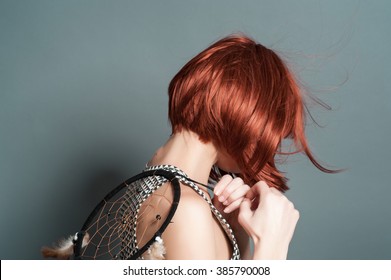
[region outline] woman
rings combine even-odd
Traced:
[[[285,138],[291,138],[299,151],[304,152],[319,169],[326,172],[332,172],[318,164],[308,147],[304,133],[304,124],[305,120],[303,98],[298,86],[292,74],[275,52],[242,35],[236,35],[222,39],[203,51],[186,64],[172,80],[169,87],[169,116],[172,127],[172,134],[168,141],[157,151],[148,164],[150,166],[169,165],[178,168],[186,173],[189,178],[206,185],[211,174],[215,175],[216,166],[227,173],[237,174],[236,179],[227,174],[220,178],[214,189],[213,200],[205,187],[198,185],[207,197],[229,222],[237,241],[242,258],[257,259],[286,259],[289,245],[300,214],[281,192],[288,189],[285,178],[275,166],[275,155],[280,153],[281,141]],[[230,259],[233,250],[228,238],[215,216],[211,214],[210,208],[200,196],[185,184],[182,184],[182,198],[172,222],[162,236],[165,243],[167,259]],[[139,225],[138,233],[147,232],[147,226]],[[254,241],[254,253],[250,252],[249,237]]]
[[[163,169],[174,174],[181,174],[181,197],[174,216],[164,231],[159,233],[157,240],[141,257],[148,259],[285,259],[300,214],[282,192],[288,189],[285,178],[275,165],[275,155],[284,154],[280,145],[283,139],[291,138],[297,151],[305,153],[315,166],[325,172],[334,172],[321,166],[314,158],[308,146],[304,133],[305,114],[303,96],[292,74],[276,53],[244,35],[234,35],[219,40],[189,61],[175,76],[169,86],[169,116],[172,127],[172,135],[165,144],[156,151],[144,171]],[[136,217],[135,222],[121,232],[121,258],[128,258],[155,236],[164,222],[174,202],[171,183],[157,176],[140,180],[128,189],[141,189],[146,192],[142,197],[137,193],[127,194],[130,200],[137,196],[142,198],[140,207],[130,212],[126,203],[121,202],[121,217]],[[211,177],[216,185],[211,194],[207,188]],[[255,248],[250,252],[250,238]],[[102,244],[99,240],[93,244]]]

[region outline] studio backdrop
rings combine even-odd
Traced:
[[[345,0],[253,1],[179,1],[101,1],[53,0],[26,1],[0,0],[0,259],[41,259],[40,248],[79,230],[88,214],[107,192],[126,179],[141,171],[156,149],[165,142],[170,134],[167,112],[168,103],[167,86],[172,77],[188,60],[211,43],[231,33],[242,32],[280,53],[297,75],[305,89],[329,105],[333,110],[327,110],[315,104],[308,104],[314,120],[308,119],[307,133],[311,148],[319,160],[331,168],[346,168],[344,172],[334,175],[325,174],[316,169],[304,156],[289,157],[281,166],[290,180],[287,195],[302,214],[289,251],[289,259],[391,259],[391,189],[389,178],[391,171],[391,91],[390,27],[391,1],[364,1]]]

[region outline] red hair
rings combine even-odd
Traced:
[[[178,132],[183,129],[190,130],[198,134],[201,141],[208,142],[212,141],[218,148],[223,150],[236,161],[241,171],[241,176],[249,185],[263,179],[269,186],[284,191],[288,189],[286,182],[287,180],[277,168],[275,162],[275,155],[281,152],[281,141],[285,138],[291,138],[297,149],[294,153],[301,152],[305,153],[314,165],[322,171],[330,173],[335,172],[324,167],[316,161],[308,146],[304,131],[305,123],[305,106],[301,91],[294,77],[285,64],[276,53],[251,39],[243,35],[232,35],[218,41],[200,53],[188,62],[174,77],[169,86],[169,116],[172,126],[172,133]]]

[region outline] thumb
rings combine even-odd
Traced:
[[[248,198],[244,198],[241,203],[240,205],[239,212],[239,217],[238,215],[239,221],[242,225],[243,226],[242,222],[248,221],[253,215],[253,211],[251,209],[251,202]]]

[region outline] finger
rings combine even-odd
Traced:
[[[277,189],[273,187],[269,189],[271,190],[270,191],[279,196],[284,196],[281,191],[280,191]]]
[[[244,198],[240,204],[239,209],[240,212],[239,213],[245,217],[251,217],[253,213],[253,211],[251,209],[251,201],[249,199],[245,198]]]
[[[238,199],[229,204],[223,211],[226,213],[230,213],[234,211],[239,208],[241,204],[244,199],[243,197],[242,197]]]
[[[250,201],[254,199],[254,198],[258,196],[258,194],[252,186],[247,192],[245,196],[245,198],[249,199]]]
[[[260,181],[256,183],[252,188],[254,188],[254,192],[255,192],[261,195],[266,192],[269,192],[270,190],[269,186],[267,185],[265,181]]]
[[[250,189],[246,194],[245,198],[250,200],[251,202],[251,210],[257,210],[260,205],[262,198],[262,197],[266,197],[270,190],[269,186],[263,181],[259,181],[250,188]]]
[[[243,180],[241,178],[237,177],[236,177],[227,185],[226,186],[222,192],[220,192],[219,199],[220,202],[223,202],[227,200],[232,193],[241,188],[244,184]]]
[[[212,199],[212,203],[216,208],[219,211],[223,211],[223,210],[225,206],[219,201],[217,196],[214,196]]]
[[[239,207],[238,221],[240,225],[242,225],[246,230],[247,231],[248,226],[253,215],[253,211],[251,209],[251,200],[244,198]]]
[[[224,189],[233,179],[229,174],[225,174],[215,186],[214,189],[214,194],[218,196],[219,196]]]
[[[230,205],[232,202],[237,200],[240,198],[242,198],[243,199],[248,191],[249,191],[250,187],[247,185],[242,185],[237,188],[227,197],[225,201],[223,201],[223,204],[226,206]],[[223,194],[224,196],[224,193]]]

